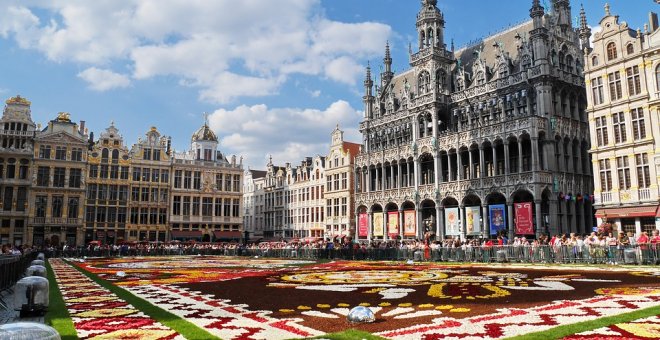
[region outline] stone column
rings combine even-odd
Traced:
[[[481,143],[479,146],[479,157],[480,171],[479,176],[480,178],[484,178],[485,176],[485,167],[486,169],[485,162],[485,158],[483,146]]]
[[[573,201],[572,199],[569,201],[567,201],[567,209],[568,213],[572,216],[572,222],[569,227],[569,231],[573,233],[577,233],[577,223],[578,225],[576,210],[577,201]]]
[[[521,138],[519,138],[518,141],[518,173],[522,173],[523,171],[523,142]]]
[[[414,184],[415,190],[418,190],[420,179],[420,172],[421,174],[420,164],[418,159],[417,156],[414,160],[414,165],[413,163],[414,171]]]
[[[448,181],[451,181],[453,178],[453,173],[451,163],[451,157],[449,151],[447,153],[448,174]]]
[[[510,173],[510,164],[509,159],[510,161],[509,150],[509,142],[510,141],[506,140],[504,142],[504,154],[505,168],[504,175],[509,175]]]
[[[416,214],[417,234],[417,238],[419,239],[423,239],[424,235],[424,229],[422,221],[422,212],[419,206],[416,206]]]
[[[402,240],[404,235],[403,232],[403,211],[401,207],[400,206],[398,212],[399,220],[398,218],[399,234],[401,238]]]
[[[457,179],[460,180],[464,179],[464,175],[463,170],[461,152],[460,154],[460,149],[457,149],[457,154],[456,152],[457,158]]]
[[[411,177],[410,162],[408,161],[406,161],[407,172],[406,175],[406,186],[409,187],[413,185],[412,183],[411,185]]]
[[[584,198],[580,201],[576,201],[577,206],[576,210],[579,212],[579,218],[577,222],[578,224],[578,232],[582,234],[588,233],[585,227],[585,210]]]
[[[469,161],[469,174],[468,179],[473,179],[474,177],[474,171],[473,154],[472,150],[468,149]]]
[[[491,143],[492,149],[492,155],[493,161],[492,159],[493,165],[493,176],[497,176],[498,175],[497,166],[497,153],[496,146],[493,141],[492,145]]]
[[[515,234],[514,220],[513,211],[513,202],[507,202],[507,208],[508,230],[509,240],[512,240]]]
[[[542,210],[541,206],[542,202],[541,200],[536,200],[534,201],[535,205],[535,209],[536,233],[536,237],[539,238],[540,236],[544,231],[544,226],[543,221]]]
[[[444,171],[442,159],[442,156],[438,153],[437,157],[438,159],[438,170],[440,181],[440,182],[438,183],[447,181],[447,180],[444,175]]]
[[[434,186],[437,188],[441,180],[441,175],[439,170],[440,168],[440,156],[439,156],[437,151],[434,151],[433,154],[434,174]]]
[[[436,230],[435,234],[436,236],[436,240],[441,239],[441,225],[440,223],[441,209],[439,204],[436,204],[435,209],[435,213],[436,213],[435,217],[436,225]]]
[[[538,137],[533,137],[532,136],[531,141],[532,162],[531,170],[534,171],[539,171],[541,170],[539,162]]]
[[[438,228],[438,235],[440,239],[440,240],[444,240],[445,236],[444,215],[444,207],[440,205],[439,204],[436,208],[437,215],[436,217]]]
[[[559,204],[562,204],[562,219],[561,228],[562,226],[561,232],[563,233],[567,233],[570,231],[570,227],[568,224],[568,218],[569,210],[569,205],[567,201],[565,200],[561,200],[563,201]]]
[[[384,191],[386,188],[385,184],[386,182],[386,169],[384,165],[385,164],[381,165],[381,179],[380,177],[381,183],[381,191]]]
[[[466,228],[465,217],[465,206],[461,204],[460,206],[459,204],[459,218],[460,224],[459,226],[460,230],[460,234],[461,240],[465,240],[467,232]]]
[[[368,213],[368,227],[367,229],[368,233],[367,238],[368,240],[372,240],[373,230],[373,213],[374,212],[370,211]]]
[[[488,238],[490,234],[489,225],[489,220],[487,215],[488,211],[488,207],[486,204],[482,204],[482,237],[484,238]]]

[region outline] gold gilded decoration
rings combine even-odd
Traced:
[[[6,102],[6,104],[12,105],[11,104],[25,105],[29,106],[32,103],[28,100],[24,98],[19,95],[17,95],[17,96],[9,98]]]
[[[60,122],[70,122],[70,114],[67,112],[59,112],[57,117],[56,120]]]

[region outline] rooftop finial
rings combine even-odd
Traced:
[[[587,22],[586,14],[584,8],[582,4],[581,3],[580,16],[580,27],[583,28],[583,29],[588,27]]]
[[[208,125],[208,116],[209,116],[207,112],[205,112],[203,113],[204,119],[204,123],[207,127]]]
[[[605,9],[605,14],[606,16],[610,16],[611,14],[610,10],[610,6],[609,3],[606,3],[604,7]]]

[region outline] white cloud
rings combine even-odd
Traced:
[[[99,91],[101,92],[117,88],[124,88],[130,86],[131,82],[129,78],[125,75],[119,74],[109,70],[92,67],[78,73],[77,76],[87,82],[92,90]]]
[[[345,132],[345,138],[350,141],[359,142],[360,138],[356,127],[363,113],[352,108],[350,104],[341,100],[333,103],[323,110],[292,108],[268,108],[265,104],[250,106],[242,105],[231,110],[219,109],[210,115],[209,120],[210,125],[219,135],[222,149],[230,153],[234,153],[251,157],[245,162],[259,162],[266,158],[271,153],[275,162],[280,163],[290,162],[294,164],[301,161],[303,157],[317,154],[326,155],[329,147],[331,132],[338,123]],[[252,164],[256,169],[264,164]]]
[[[160,76],[175,76],[184,85],[198,88],[202,100],[219,103],[227,103],[244,96],[256,97],[275,94],[292,74],[316,75],[344,84],[356,85],[358,68],[361,60],[382,54],[384,42],[391,36],[391,28],[384,24],[369,22],[345,23],[326,19],[319,0],[281,0],[275,1],[245,0],[241,1],[229,0],[208,1],[202,0],[127,0],[123,1],[53,0],[5,0],[0,6],[0,37],[15,39],[20,47],[39,51],[52,61],[81,63],[89,67],[108,69],[113,64],[128,65],[134,79],[142,80]]]

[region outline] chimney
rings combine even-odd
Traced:
[[[650,32],[653,32],[658,29],[659,25],[658,20],[658,14],[654,12],[649,12],[649,16]]]
[[[79,132],[82,134],[84,134],[85,130],[85,123],[87,123],[83,120],[81,120],[79,126]]]

